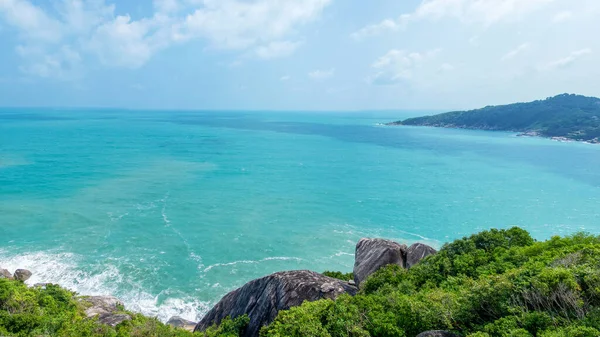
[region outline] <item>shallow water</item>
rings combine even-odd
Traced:
[[[352,270],[354,244],[363,236],[380,236],[408,243],[420,241],[440,247],[444,242],[488,228],[521,225],[539,239],[581,231],[600,234],[600,146],[516,137],[510,133],[382,126],[376,124],[419,112],[325,113],[219,112],[16,109],[0,109],[0,266],[10,269],[25,267],[35,272],[30,282],[55,282],[85,294],[113,294],[123,299],[127,307],[164,320],[175,314],[197,321],[222,295],[252,279],[283,269]]]

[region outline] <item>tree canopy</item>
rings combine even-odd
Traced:
[[[562,94],[554,97],[527,103],[520,103],[498,106],[489,106],[479,109],[467,111],[456,111],[430,116],[419,117],[391,123],[393,125],[407,125],[475,129],[520,132],[533,134],[546,137],[562,137],[573,140],[595,142],[600,138],[600,99],[596,98],[570,94]]]

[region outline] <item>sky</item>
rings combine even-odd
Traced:
[[[138,109],[320,110],[434,109],[439,110],[470,109],[484,106],[541,99],[565,92],[600,97],[600,0],[174,0],[0,0],[0,106],[47,107],[116,107]]]

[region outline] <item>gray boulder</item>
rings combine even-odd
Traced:
[[[11,273],[8,270],[0,268],[0,279],[4,278],[9,279],[13,279],[13,277]]]
[[[182,318],[178,316],[174,316],[169,319],[166,324],[175,327],[184,329],[188,331],[193,332],[194,329],[197,323]]]
[[[415,243],[408,248],[406,255],[406,268],[408,269],[420,262],[424,258],[430,255],[437,253],[435,249],[427,245],[420,243]]]
[[[123,304],[119,299],[111,296],[91,296],[87,297],[81,297],[79,300],[89,307],[84,311],[88,318],[97,317],[100,323],[114,327],[124,321],[131,320],[130,316],[121,312]]]
[[[461,337],[453,333],[441,330],[436,330],[434,331],[428,331],[421,333],[415,337]]]
[[[406,245],[402,245],[390,240],[363,238],[357,243],[355,253],[355,262],[353,272],[356,285],[360,285],[367,277],[386,265],[395,264],[405,268],[405,258],[407,249]]]
[[[32,276],[32,272],[28,270],[24,269],[17,269],[14,273],[14,279],[25,282],[26,281]]]
[[[218,324],[228,316],[234,318],[247,314],[250,322],[242,336],[249,337],[258,336],[261,327],[272,322],[280,310],[285,310],[301,304],[305,301],[313,301],[325,298],[334,299],[344,293],[355,295],[358,289],[347,282],[328,277],[312,271],[302,270],[294,271],[280,272],[261,278],[249,282],[240,288],[231,292],[223,297],[205,316],[196,326],[194,331],[203,331],[214,324]]]

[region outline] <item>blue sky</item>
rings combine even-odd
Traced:
[[[600,0],[200,0],[0,0],[0,106],[75,106],[174,109],[358,110],[383,109],[459,109],[543,98],[565,92],[600,96]]]

